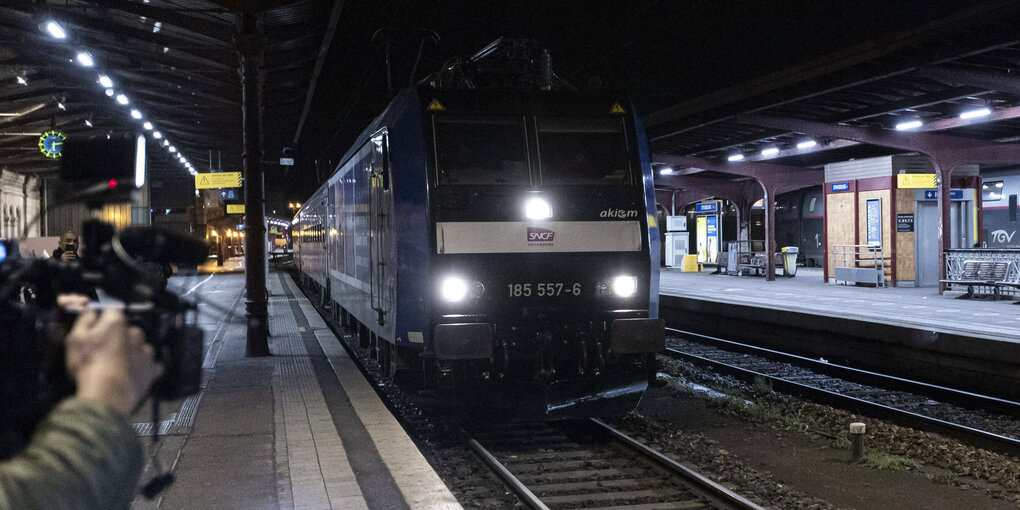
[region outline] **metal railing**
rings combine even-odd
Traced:
[[[885,258],[883,245],[834,245],[833,249],[834,265],[834,278],[836,282],[873,284],[877,287],[885,287]]]

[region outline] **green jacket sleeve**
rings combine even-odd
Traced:
[[[45,509],[128,509],[133,499],[136,485],[141,472],[143,459],[141,441],[123,415],[97,401],[68,398],[54,408],[38,426],[29,444],[22,452],[0,463],[0,510]]]

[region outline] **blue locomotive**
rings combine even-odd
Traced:
[[[654,215],[653,179],[644,131],[624,94],[580,92],[557,87],[544,51],[536,57],[530,42],[499,40],[482,53],[399,93],[342,158],[329,180],[306,201],[294,220],[294,254],[302,279],[319,290],[347,326],[356,328],[362,347],[370,347],[389,376],[413,378],[439,394],[473,402],[482,400],[513,409],[514,414],[549,417],[624,411],[635,406],[654,371],[654,354],[664,348],[663,323],[658,319],[659,237]]]

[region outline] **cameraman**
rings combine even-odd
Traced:
[[[78,254],[79,240],[78,235],[72,231],[66,231],[60,236],[58,248],[56,248],[50,258],[64,262],[70,262],[80,258]]]
[[[0,509],[70,508],[85,509],[126,509],[131,505],[143,464],[142,444],[126,417],[147,394],[152,382],[162,373],[162,367],[153,360],[153,348],[145,342],[141,329],[128,325],[121,310],[107,309],[100,315],[92,310],[83,310],[65,339],[66,367],[68,374],[76,384],[76,393],[59,404],[40,422],[27,446],[19,454],[0,462]],[[71,297],[61,296],[60,303],[64,307],[83,306],[88,302],[83,296]]]

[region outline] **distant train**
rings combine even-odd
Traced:
[[[485,86],[483,72],[511,60],[508,70],[541,62],[529,42],[501,40],[465,62],[459,73],[403,90],[359,137],[328,180],[306,202],[293,221],[295,260],[304,281],[318,289],[348,325],[357,328],[362,345],[371,348],[389,376],[413,376],[427,388],[464,400],[495,398],[520,415],[554,417],[630,410],[644,392],[654,353],[663,350],[663,323],[658,319],[659,237],[654,217],[653,181],[645,135],[625,95],[554,90],[548,68],[534,85],[526,80]],[[517,79],[516,73],[495,73],[500,80]]]
[[[982,233],[983,245],[989,248],[1020,248],[1020,235],[1018,235],[1018,196],[1020,192],[1020,170],[1015,168],[1002,170],[986,171],[981,172],[982,182]]]

